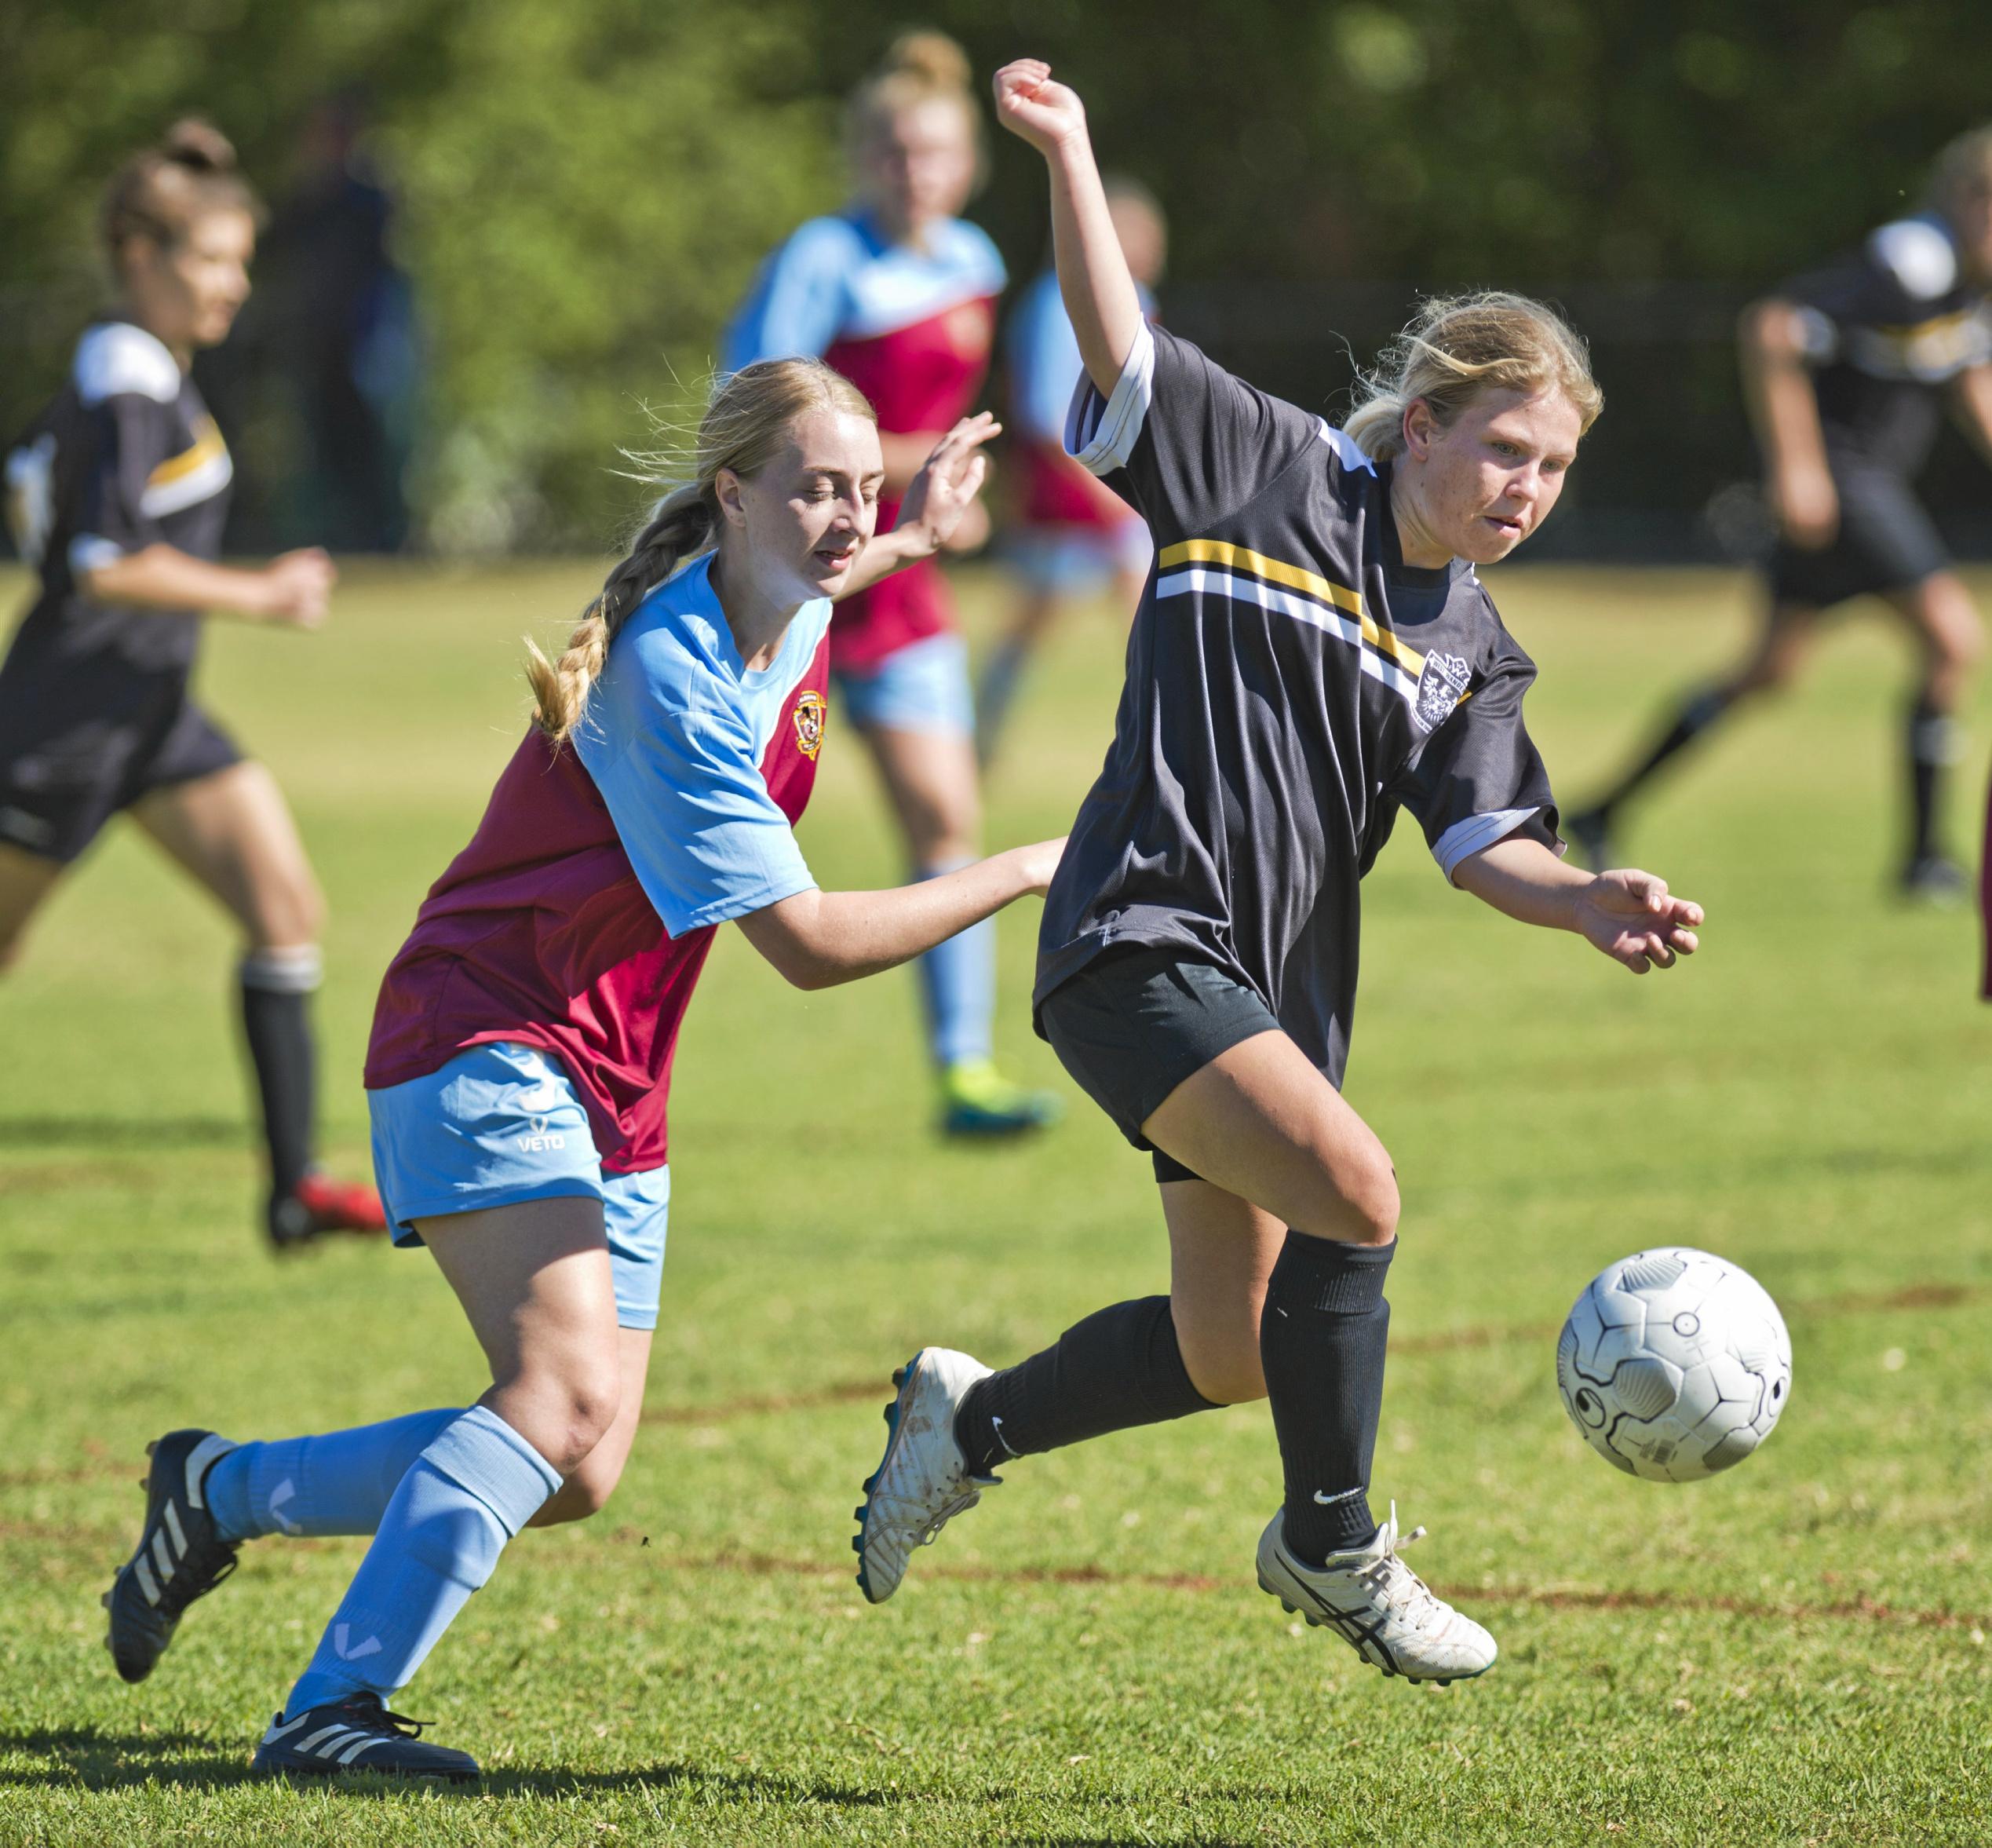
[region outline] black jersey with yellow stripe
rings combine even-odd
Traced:
[[[1967,279],[1950,229],[1940,215],[1931,214],[1890,222],[1830,266],[1788,283],[1779,293],[1800,309],[1829,455],[1837,472],[1877,468],[1906,477],[1921,467],[1940,426],[1946,389],[1961,371],[1992,361],[1992,317],[1984,290]]]
[[[199,623],[181,614],[98,603],[82,593],[78,580],[96,565],[159,543],[206,561],[219,557],[233,472],[228,449],[194,383],[158,338],[132,323],[110,319],[92,326],[79,340],[68,381],[7,456],[5,471],[9,520],[24,557],[39,572],[39,594],[15,637],[0,676],[0,700],[49,674],[97,676],[111,699],[128,676],[188,675],[198,649]]]
[[[1045,901],[1037,1000],[1123,945],[1163,949],[1214,965],[1257,994],[1331,1082],[1341,1081],[1357,979],[1360,883],[1403,809],[1416,816],[1442,871],[1511,834],[1558,846],[1549,777],[1522,722],[1522,699],[1535,674],[1469,564],[1417,571],[1403,564],[1389,505],[1389,474],[1338,429],[1234,378],[1186,340],[1144,328],[1114,391],[1104,397],[1082,380],[1067,432],[1067,447],[1144,515],[1158,553],[1131,635],[1115,735]]]

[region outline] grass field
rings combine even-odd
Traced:
[[[1071,1096],[1067,1123],[1027,1149],[958,1149],[932,1138],[909,978],[798,997],[726,933],[688,1028],[674,1101],[674,1225],[645,1431],[615,1505],[593,1522],[522,1539],[403,1701],[487,1768],[477,1796],[297,1793],[246,1783],[246,1756],[360,1555],[359,1541],[259,1542],[142,1689],[115,1679],[96,1600],[133,1538],[145,1441],[188,1422],[272,1436],[467,1401],[482,1383],[469,1335],[425,1257],[350,1243],[278,1264],[260,1249],[222,925],[126,831],[116,830],[48,911],[0,1002],[0,1843],[689,1842],[1984,1844],[1992,1832],[1992,1014],[1973,1003],[1974,923],[1890,904],[1903,655],[1877,626],[1851,625],[1797,699],[1724,736],[1653,804],[1633,855],[1709,908],[1704,955],[1676,974],[1634,981],[1572,940],[1523,931],[1446,889],[1408,824],[1371,880],[1365,983],[1348,1094],[1393,1150],[1406,1201],[1378,1493],[1433,1531],[1413,1561],[1497,1631],[1505,1653],[1487,1681],[1442,1692],[1386,1682],[1253,1587],[1250,1550],[1279,1492],[1264,1408],[1239,1408],[1031,1461],[923,1559],[891,1606],[863,1605],[846,1546],[892,1366],[930,1340],[1008,1362],[1115,1295],[1162,1287],[1162,1239],[1147,1170],[1067,1084],[1023,1017],[1035,910],[1003,920],[1006,1060]],[[289,791],[334,904],[323,1018],[329,1156],[348,1171],[365,1160],[360,1059],[374,985],[427,883],[464,839],[522,718],[517,636],[554,630],[591,575],[567,565],[451,576],[358,569],[322,637],[213,630],[206,693]],[[1661,1241],[1705,1244],[1746,1263],[1784,1304],[1797,1349],[1793,1404],[1767,1451],[1731,1476],[1684,1490],[1631,1483],[1581,1448],[1553,1393],[1553,1331],[1578,1287],[1608,1259]],[[1502,577],[1504,611],[1544,669],[1532,723],[1564,789],[1577,791],[1649,723],[1665,691],[1733,652],[1747,622],[1742,579],[1546,571]],[[998,842],[1057,831],[1099,760],[1117,686],[1118,642],[1105,615],[1063,635],[1030,691],[991,802]],[[897,871],[860,754],[834,720],[804,846],[826,886],[887,882]],[[1979,708],[1954,832],[1975,840],[1992,711]]]

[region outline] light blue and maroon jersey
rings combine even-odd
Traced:
[[[1005,333],[1005,357],[1009,385],[1009,427],[1019,470],[1016,505],[1024,524],[1033,528],[1073,528],[1111,532],[1140,520],[1139,514],[1096,486],[1095,478],[1067,452],[1063,440],[1067,413],[1084,368],[1078,344],[1063,301],[1055,269],[1047,268],[1026,287],[1012,311]],[[1136,286],[1144,314],[1153,320],[1155,302],[1148,291]]]
[[[888,243],[867,214],[858,211],[808,221],[768,259],[724,338],[724,367],[729,371],[764,359],[819,356],[863,390],[877,412],[881,431],[900,434],[944,430],[972,409],[987,374],[993,342],[995,305],[1006,280],[1001,258],[985,232],[965,221],[949,219],[929,229],[922,247]],[[953,605],[939,566],[925,560],[840,603],[832,630],[835,666],[865,673],[899,648],[954,627]],[[889,531],[899,513],[896,502],[880,505],[878,530]]]
[[[474,838],[428,893],[410,936],[387,972],[377,1005],[364,1080],[376,1090],[433,1072],[466,1047],[501,1040],[538,1046],[561,1060],[587,1108],[604,1170],[629,1173],[666,1162],[668,1085],[678,1032],[717,926],[815,886],[791,831],[810,796],[825,723],[830,602],[804,605],[770,666],[746,669],[710,586],[709,554],[651,593],[617,635],[568,749],[530,732],[501,776]]]

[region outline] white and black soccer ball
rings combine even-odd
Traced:
[[[1699,1480],[1733,1466],[1755,1451],[1774,1428],[1790,1396],[1792,1365],[1790,1337],[1776,1304],[1751,1276],[1727,1260],[1691,1248],[1660,1248],[1637,1253],[1606,1268],[1583,1291],[1570,1312],[1558,1342],[1556,1367],[1559,1390],[1569,1415],[1587,1442],[1614,1466],[1646,1479],[1678,1482]]]

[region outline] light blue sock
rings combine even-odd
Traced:
[[[228,1539],[242,1540],[279,1532],[293,1536],[371,1535],[376,1532],[389,1501],[416,1459],[443,1430],[464,1414],[460,1408],[421,1412],[381,1423],[277,1441],[245,1443],[224,1455],[209,1470],[203,1489],[210,1509]]]
[[[497,1415],[481,1405],[458,1416],[422,1451],[389,1499],[371,1546],[309,1664],[285,1705],[287,1716],[368,1689],[385,1697],[408,1682],[471,1594],[487,1581],[505,1546],[560,1486],[562,1477],[527,1442]]]
[[[993,919],[986,919],[936,946],[918,960],[934,1059],[943,1068],[968,1061],[988,1058],[992,1049],[991,1024],[994,998],[994,926]],[[960,861],[919,869],[915,877],[922,881],[943,875],[970,862]]]

